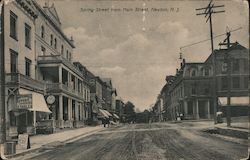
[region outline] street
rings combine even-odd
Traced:
[[[185,159],[190,160],[199,159],[208,160],[229,160],[233,159],[237,160],[242,158],[247,157],[247,140],[239,140],[239,142],[228,139],[222,136],[217,136],[201,131],[203,126],[202,124],[196,125],[193,123],[154,123],[152,124],[132,124],[122,125],[118,127],[112,127],[104,131],[99,132],[86,137],[80,138],[74,141],[47,146],[45,146],[35,153],[31,153],[18,159],[55,160],[59,160],[63,159],[72,160],[150,160],[158,159],[181,160]]]

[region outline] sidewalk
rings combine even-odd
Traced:
[[[30,139],[31,148],[26,150],[16,150],[16,154],[12,155],[8,155],[7,158],[12,158],[27,154],[28,153],[33,152],[37,150],[46,145],[53,144],[53,143],[58,144],[62,143],[63,142],[71,141],[85,135],[91,134],[107,129],[102,126],[104,125],[98,125],[100,126],[95,126],[93,127],[89,126],[81,128],[79,128],[68,130],[64,130],[60,132],[52,134],[44,135],[39,135],[31,136]]]

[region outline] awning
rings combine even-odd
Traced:
[[[108,116],[112,117],[112,114],[106,110],[104,110]]]
[[[119,119],[119,116],[114,113],[115,114],[113,114],[115,118]]]
[[[100,112],[104,117],[109,118],[109,116],[106,112],[105,110],[101,109],[99,109]]]
[[[26,90],[22,89],[19,89],[19,93],[21,97],[22,93],[24,95],[31,94],[32,96],[32,104],[31,108],[28,108],[28,110],[33,111],[44,112],[48,113],[52,113],[48,108],[48,107],[43,95],[42,94],[31,91]]]
[[[231,97],[231,106],[249,106],[249,97]],[[218,100],[219,105],[223,106],[227,106],[227,97],[219,97]]]

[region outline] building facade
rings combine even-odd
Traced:
[[[186,119],[212,119],[218,110],[223,112],[225,116],[226,114],[227,97],[230,97],[231,101],[231,112],[233,116],[237,116],[246,115],[249,104],[249,94],[248,90],[249,74],[249,62],[248,49],[242,46],[238,43],[234,43],[229,47],[231,48],[215,50],[214,54],[216,55],[216,66],[215,70],[216,80],[214,89],[213,74],[214,75],[213,71],[212,54],[207,58],[205,62],[201,63],[186,63],[184,58],[178,70],[177,68],[175,76],[166,76],[166,83],[162,89],[161,94],[163,105],[164,119],[171,120],[175,120],[179,117]],[[219,108],[214,106],[213,96],[214,90],[215,88]]]
[[[35,27],[35,23],[38,17],[37,11],[31,1],[12,1],[5,6],[4,13],[4,26],[3,31],[5,35],[4,38],[4,44],[6,83],[6,119],[7,139],[11,139],[21,133],[36,134],[36,123],[43,114],[46,116],[52,112],[48,108],[44,98],[45,88],[45,83],[37,79],[37,71],[36,73],[37,66],[35,36],[36,29]]]

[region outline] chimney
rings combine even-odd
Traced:
[[[74,44],[74,40],[72,35],[70,38],[70,42],[73,44]]]
[[[185,60],[184,58],[182,64],[185,65]]]

